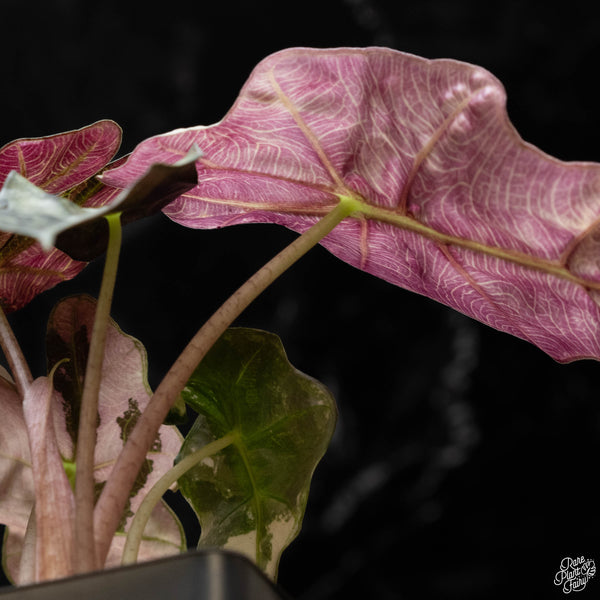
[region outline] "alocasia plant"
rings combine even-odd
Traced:
[[[23,580],[51,577],[102,566],[124,521],[145,489],[139,477],[156,447],[157,436],[172,405],[182,398],[201,414],[182,450],[180,462],[147,495],[125,547],[126,562],[134,557],[151,506],[177,478],[204,527],[201,541],[226,546],[252,540],[254,559],[273,576],[281,551],[299,527],[312,471],[332,432],[333,405],[321,386],[295,376],[275,384],[291,367],[280,368],[282,349],[265,334],[222,334],[248,304],[310,248],[319,242],[346,262],[386,280],[439,301],[496,328],[532,342],[560,362],[600,356],[600,276],[597,235],[600,212],[600,164],[559,162],[523,141],[507,119],[503,86],[484,69],[450,60],[429,60],[382,48],[338,50],[289,49],[270,56],[257,66],[230,112],[216,125],[179,130],[144,141],[129,157],[105,168],[114,150],[116,126],[109,121],[43,141],[20,140],[0,150],[0,175],[16,169],[29,183],[12,174],[1,194],[0,230],[5,228],[0,296],[6,309],[15,310],[59,279],[73,276],[82,266],[54,248],[47,254],[22,233],[66,251],[73,259],[88,261],[108,246],[105,275],[96,309],[86,297],[61,302],[49,322],[49,375],[33,381],[5,319],[0,326],[0,338],[16,382],[0,378],[0,398],[14,434],[0,428],[2,498],[0,517],[10,528],[4,556]],[[122,223],[161,209],[175,222],[198,229],[270,221],[303,233],[237,290],[194,336],[151,397],[144,384],[142,351],[108,319]],[[93,458],[107,449],[112,466],[96,502]],[[43,226],[21,203],[24,195],[51,206]],[[258,366],[259,347],[245,354],[254,335],[279,350]],[[41,485],[51,489],[60,502],[40,502],[25,532],[34,495],[39,499]],[[177,547],[177,531],[169,514],[157,519],[168,530],[166,546]],[[125,345],[130,347],[137,365],[114,358]],[[298,435],[297,418],[311,422],[312,437]],[[52,539],[51,519],[65,523],[59,537]],[[76,466],[74,498],[68,480]],[[147,478],[165,473],[162,462]],[[38,158],[28,147],[44,149]]]
[[[216,125],[182,130],[148,139],[136,149],[126,165],[102,175],[105,183],[124,186],[157,159],[172,163],[195,142],[206,154],[198,163],[199,185],[163,210],[173,220],[189,227],[208,228],[251,222],[274,222],[302,232],[345,197],[354,199],[357,210],[322,241],[323,245],[346,262],[401,286],[433,298],[483,322],[536,344],[558,361],[600,356],[600,273],[595,256],[595,236],[600,210],[600,166],[589,163],[562,163],[521,140],[506,116],[504,90],[496,78],[481,68],[450,60],[426,60],[386,48],[329,50],[291,49],[272,55],[257,66],[228,115]]]

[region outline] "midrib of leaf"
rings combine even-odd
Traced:
[[[4,453],[0,452],[0,459],[3,459],[22,464],[23,465],[30,468],[32,467],[31,463],[19,457],[14,456]]]
[[[299,111],[288,97],[282,90],[277,81],[272,70],[267,74],[277,96],[284,106],[288,111],[302,132],[317,154],[321,162],[328,172],[333,181],[340,190],[347,190],[346,186],[343,180],[333,166],[317,137],[303,120]]]
[[[39,186],[43,189],[48,187],[54,182],[67,176],[79,167],[88,157],[91,153],[98,145],[100,141],[95,140],[91,145],[87,146],[85,150],[77,155],[76,158],[61,170],[53,174],[54,175]],[[63,150],[62,155],[69,151],[71,144],[68,144]],[[74,184],[72,187],[78,184]]]
[[[32,238],[20,235],[11,235],[0,250],[0,265],[5,263],[12,259],[15,256],[22,253],[34,244],[35,240]]]
[[[386,223],[403,230],[410,231],[439,244],[458,247],[493,257],[530,269],[546,273],[566,280],[588,289],[600,290],[600,282],[587,279],[575,275],[561,262],[549,260],[526,253],[487,244],[470,239],[446,234],[420,222],[404,213],[411,185],[422,163],[451,123],[469,104],[472,99],[473,94],[464,100],[447,116],[428,142],[417,154],[407,182],[403,189],[399,202],[399,208],[393,210],[369,204],[364,197],[348,187],[334,167],[316,135],[307,124],[292,101],[283,91],[272,70],[268,74],[269,80],[279,100],[290,114],[329,174],[334,184],[333,188],[290,179],[288,181],[330,193],[340,198],[351,198],[358,206],[352,218],[365,218]],[[256,203],[254,208],[276,212],[310,215],[320,214],[321,210],[306,210],[306,208],[291,208],[282,203],[280,206]],[[235,201],[204,199],[208,202],[235,205]],[[278,176],[257,172],[251,174],[274,178]],[[367,256],[363,256],[361,262],[362,267],[366,262]],[[239,203],[247,209],[252,203]],[[363,253],[368,251],[368,245],[363,249]]]
[[[518,251],[490,245],[474,240],[451,235],[437,230],[407,215],[400,214],[394,209],[389,209],[368,203],[361,195],[347,188],[345,194],[319,186],[320,191],[325,191],[333,196],[350,198],[357,203],[357,209],[351,218],[361,218],[361,215],[371,220],[389,224],[400,229],[413,232],[439,244],[459,247],[507,261],[531,269],[547,273],[570,281],[585,288],[600,290],[600,282],[587,279],[573,274],[560,262],[546,259]],[[309,209],[305,206],[293,206],[283,203],[250,202],[241,200],[208,198],[185,193],[183,197],[193,197],[209,204],[243,207],[247,211],[256,210],[308,216],[321,216],[331,210],[330,206],[321,206]],[[314,189],[318,187],[301,181],[289,180],[290,182]],[[255,172],[251,174],[269,178],[275,178],[267,173]],[[363,265],[366,261],[366,256],[361,260]],[[240,215],[234,215],[233,221]]]
[[[0,274],[5,273],[17,272],[18,273],[25,273],[33,275],[44,275],[51,276],[59,278],[62,280],[66,279],[64,273],[50,269],[40,268],[36,267],[32,267],[25,265],[15,265],[7,267],[0,266]]]
[[[232,444],[240,455],[252,489],[252,498],[251,502],[255,512],[256,528],[255,551],[257,564],[261,565],[260,556],[260,544],[264,518],[262,507],[258,499],[259,491],[249,459],[246,450],[246,446],[241,431],[235,431]]]
[[[369,204],[359,199],[354,199],[361,204],[360,212],[370,219],[390,224],[401,229],[413,232],[440,244],[455,246],[500,259],[531,269],[547,273],[567,280],[587,288],[600,290],[600,282],[586,279],[573,274],[561,263],[517,251],[489,245],[473,240],[444,233],[417,221],[411,217],[398,214],[391,210]]]
[[[285,428],[286,423],[308,413],[316,407],[310,407],[279,419],[269,424],[269,426],[258,431],[249,436],[244,436],[238,428],[231,432],[232,438],[232,445],[239,454],[245,468],[252,491],[252,497],[251,502],[255,511],[256,527],[256,545],[255,550],[258,564],[260,564],[259,558],[261,554],[260,550],[264,523],[264,516],[261,504],[259,498],[271,498],[289,507],[288,501],[283,498],[269,494],[264,494],[257,484],[254,475],[251,463],[246,450],[248,443],[255,439],[259,439],[263,436],[271,437],[274,431]]]

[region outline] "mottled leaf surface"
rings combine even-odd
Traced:
[[[112,321],[108,330],[100,390],[95,466],[95,478],[99,491],[107,479],[114,463],[138,418],[150,399],[151,391],[147,382],[147,359],[145,350],[139,341],[121,331]],[[54,378],[55,387],[62,397],[68,437],[70,441],[63,450],[73,461],[79,418],[83,381],[95,311],[95,301],[87,296],[76,296],[61,301],[55,308],[50,318],[47,335],[48,364],[53,365],[66,358],[70,359],[57,368]],[[144,466],[137,479],[119,531],[113,542],[107,565],[120,564],[121,552],[130,519],[149,489],[172,465],[181,445],[181,437],[175,427],[162,426]],[[149,531],[154,533],[143,545],[139,556],[148,558],[176,553],[184,547],[181,528],[176,518],[163,504],[156,509]]]
[[[64,468],[72,469],[75,457],[82,388],[96,301],[86,296],[66,298],[56,306],[49,321],[47,336],[48,364],[52,367],[65,360],[56,369],[52,379],[44,377],[36,380],[22,403],[10,377],[0,371],[0,402],[3,411],[0,423],[0,522],[9,528],[2,547],[3,568],[14,583],[21,582],[21,559],[26,529],[33,507],[37,504],[37,535],[44,538],[42,550],[53,553],[48,560],[64,561],[69,551],[73,509],[71,491]],[[112,321],[108,331],[99,402],[95,473],[96,484],[99,493],[110,473],[116,458],[141,412],[149,400],[150,392],[146,377],[147,363],[145,351],[139,341],[125,334]],[[132,510],[136,510],[148,489],[171,467],[183,441],[176,428],[162,426],[137,481],[120,528],[112,541],[107,566],[119,565]],[[153,511],[140,548],[139,559],[144,560],[177,553],[184,548],[184,535],[177,517],[161,502]],[[36,504],[36,488],[40,492]]]
[[[271,55],[256,67],[230,112],[216,125],[180,130],[142,142],[125,166],[105,174],[104,182],[123,187],[152,162],[177,160],[196,142],[206,155],[199,163],[199,186],[164,209],[173,220],[190,227],[209,228],[239,223],[274,222],[302,232],[334,206],[342,195],[354,198],[362,208],[323,240],[323,245],[346,262],[393,283],[439,301],[496,328],[532,342],[561,362],[584,357],[600,358],[600,242],[600,165],[591,163],[563,163],[521,140],[506,115],[504,89],[497,79],[482,68],[451,60],[429,60],[383,48],[338,50],[290,49]]]
[[[234,442],[216,455],[205,459],[179,480],[181,491],[191,503],[199,518],[202,530],[199,546],[218,546],[244,552],[274,579],[281,553],[299,532],[304,512],[313,471],[327,448],[335,427],[336,411],[334,398],[322,384],[298,371],[290,364],[278,336],[263,331],[235,328],[227,331],[213,347],[197,368],[182,394],[183,398],[199,415],[182,448],[182,457],[225,435],[233,434]]]

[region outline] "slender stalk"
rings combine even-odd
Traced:
[[[106,216],[109,228],[109,240],[100,291],[96,309],[87,362],[82,396],[77,440],[75,490],[75,537],[73,561],[75,574],[97,569],[100,563],[96,560],[93,525],[93,516],[95,495],[94,482],[94,461],[99,393],[105,349],[105,345],[121,244],[121,233],[120,212]]]
[[[136,476],[156,435],[168,412],[201,360],[219,337],[250,303],[278,277],[329,233],[336,225],[356,211],[359,203],[352,198],[341,197],[340,202],[332,211],[268,262],[247,281],[212,315],[191,340],[163,379],[130,435],[104,487],[95,509],[96,552],[101,562],[105,560],[112,538],[117,527]]]
[[[156,505],[171,486],[189,470],[206,458],[212,456],[231,444],[235,439],[235,435],[230,433],[206,445],[184,458],[166,473],[155,483],[138,508],[132,521],[127,536],[122,557],[122,565],[136,563],[140,545],[145,527]]]
[[[24,398],[25,389],[32,383],[33,379],[31,372],[12,329],[1,306],[0,307],[0,344],[6,357],[20,397]]]

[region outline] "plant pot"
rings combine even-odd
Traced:
[[[226,600],[290,600],[254,564],[239,554],[217,550],[191,552],[159,560],[77,576],[71,578],[16,588],[6,588],[0,592],[8,600],[67,600],[71,599],[100,600],[129,600],[136,597],[145,600],[181,599]]]

